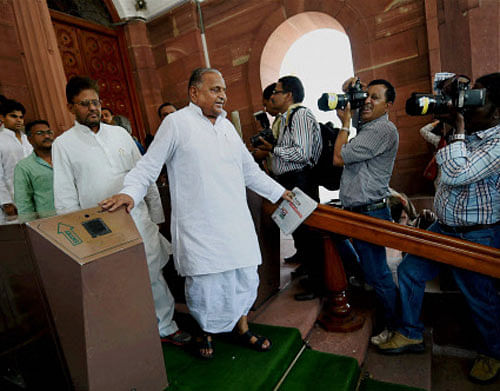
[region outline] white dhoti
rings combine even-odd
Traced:
[[[257,271],[257,265],[218,273],[192,276],[186,276],[185,288],[186,302],[190,312],[204,331],[210,333],[219,333],[232,331],[238,321],[243,315],[247,315],[256,299],[259,282],[259,277]]]

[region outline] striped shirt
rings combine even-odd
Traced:
[[[317,163],[322,149],[322,142],[320,129],[319,125],[310,109],[303,107],[297,108],[292,117],[292,123],[288,124],[288,119],[291,111],[299,105],[291,105],[285,113],[281,115],[280,131],[277,143],[273,150],[272,170],[275,175],[281,175],[288,172],[299,170]],[[285,130],[286,125],[289,127]]]
[[[465,142],[454,142],[438,151],[436,155],[436,160],[441,170],[441,179],[435,196],[434,207],[440,222],[450,226],[463,226],[479,224],[492,224],[500,221],[500,124],[494,127],[467,135]]]
[[[346,144],[342,146],[341,153],[344,163],[344,167],[341,179],[339,193],[340,201],[344,207],[354,207],[374,203],[390,195],[389,185],[398,148],[399,136],[396,126],[388,119],[389,115],[385,114],[362,125],[357,135]]]

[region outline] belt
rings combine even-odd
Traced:
[[[350,211],[357,212],[368,212],[378,210],[386,207],[387,205],[387,201],[385,198],[383,199],[370,204],[363,205],[351,207],[344,207],[343,209]]]
[[[500,221],[497,222],[492,224],[478,224],[466,226],[449,226],[440,222],[439,223],[440,228],[444,231],[450,233],[468,233],[473,231],[487,229],[496,226],[500,225]]]

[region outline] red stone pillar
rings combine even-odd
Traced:
[[[46,0],[18,0],[12,1],[19,39],[21,44],[23,60],[30,90],[33,96],[36,114],[39,118],[48,120],[53,130],[58,134],[71,127],[74,121],[66,106],[65,90],[66,80],[64,70]]]
[[[328,331],[341,332],[350,332],[360,329],[364,323],[365,318],[353,312],[346,296],[347,282],[346,277],[341,258],[330,234],[324,233],[322,236],[324,247],[324,267],[326,295],[322,311],[318,319],[318,323]]]
[[[160,122],[157,113],[158,106],[162,103],[161,88],[161,82],[157,72],[154,58],[150,41],[148,36],[146,23],[141,20],[132,20],[125,25],[125,38],[130,60],[132,73],[137,87],[137,93],[143,115],[146,130],[152,134],[155,133]]]

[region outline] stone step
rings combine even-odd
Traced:
[[[302,291],[298,280],[292,280],[288,286],[266,302],[256,311],[249,314],[249,321],[256,323],[271,325],[298,328],[303,339],[307,337],[311,330],[321,310],[321,302],[319,298],[313,300],[300,302],[294,299],[294,295]]]

